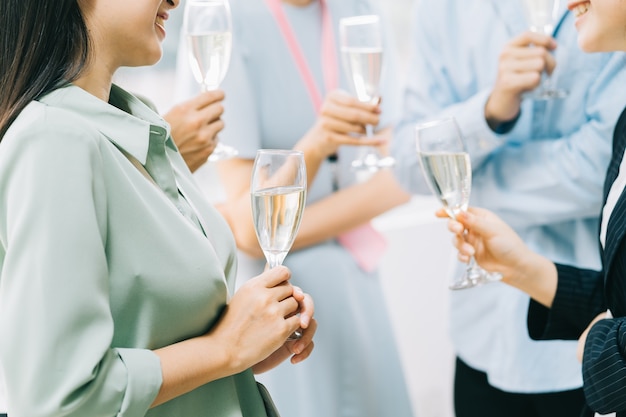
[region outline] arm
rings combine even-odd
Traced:
[[[584,76],[590,78],[583,91],[574,88],[558,108],[553,106],[550,117],[536,115],[537,119],[551,128],[539,127],[539,135],[531,138],[524,136],[521,140],[508,142],[474,172],[480,186],[472,190],[472,200],[498,213],[515,229],[588,218],[596,218],[600,210],[604,175],[610,158],[612,131],[623,106],[622,97],[613,93],[622,89],[626,79],[622,70],[622,57],[618,55],[611,56],[593,56],[596,61],[591,68],[596,68],[598,62],[605,62],[601,69],[586,72]],[[586,61],[581,62],[576,64],[583,66]],[[558,135],[561,128],[564,134]],[[571,56],[577,52],[570,51]]]
[[[313,317],[313,304],[310,298],[287,283],[290,277],[289,271],[282,266],[267,271],[243,284],[233,297],[220,321],[207,334],[158,349],[155,352],[161,363],[163,381],[158,394],[152,405],[156,406],[171,399],[184,394],[206,383],[228,376],[236,374],[253,367],[259,372],[272,368],[293,354],[292,363],[300,362],[309,356],[313,348],[312,339],[316,329],[316,323]],[[305,330],[303,336],[299,341],[284,341],[299,327]],[[300,316],[294,314],[301,304]]]
[[[600,320],[591,327],[587,336],[584,348],[583,365],[583,375],[585,396],[590,407],[595,411],[602,414],[606,414],[617,411],[622,411],[626,409],[626,386],[623,382],[626,378],[626,359],[625,355],[626,349],[626,318],[617,318]]]
[[[558,39],[559,45],[555,50],[557,65],[569,69],[560,74],[561,81],[569,80],[570,94],[565,100],[540,104],[524,99],[519,120],[508,134],[498,134],[490,129],[485,118],[485,107],[497,78],[498,56],[505,44],[498,46],[497,38],[508,39],[499,17],[485,12],[490,21],[479,21],[490,29],[483,35],[470,35],[464,32],[467,28],[465,16],[449,17],[458,28],[451,35],[434,26],[443,13],[444,4],[426,0],[418,4],[414,39],[417,43],[405,94],[405,115],[397,130],[393,153],[400,160],[398,175],[404,185],[417,192],[427,193],[428,189],[422,178],[414,151],[413,123],[422,119],[453,115],[458,121],[470,152],[477,186],[472,189],[472,200],[501,214],[515,229],[582,218],[596,217],[600,209],[602,182],[610,154],[611,131],[623,106],[623,95],[613,93],[623,89],[626,79],[622,72],[622,55],[584,54],[577,50],[575,29],[569,20],[561,26]],[[458,34],[466,34],[466,40]],[[487,52],[493,49],[493,57]]]
[[[532,299],[528,315],[529,335],[536,340],[561,339],[569,340],[578,338],[598,313],[607,309],[604,299],[602,272],[562,265],[558,265],[529,249],[512,228],[489,210],[471,207],[467,213],[458,213],[456,220],[449,220],[449,229],[454,235],[454,244],[459,252],[458,257],[461,262],[468,262],[472,255],[485,270],[501,272],[503,276],[502,281],[528,294]],[[443,218],[448,216],[444,210],[438,210],[437,216]]]
[[[4,256],[0,300],[0,326],[3,330],[0,352],[5,372],[10,411],[18,415],[38,416],[55,414],[55,410],[63,409],[66,416],[84,416],[94,409],[106,414],[124,416],[145,414],[161,385],[161,372],[158,358],[148,349],[111,348],[114,327],[109,302],[108,266],[105,251],[106,220],[100,215],[106,211],[106,191],[97,146],[86,139],[94,134],[78,126],[51,128],[42,118],[34,122],[32,127],[12,142],[22,146],[10,153],[13,165],[3,167],[2,188]],[[17,194],[9,190],[21,189]]]
[[[500,272],[503,276],[502,281],[525,292],[547,308],[551,307],[557,291],[557,269],[554,263],[529,249],[513,229],[504,222],[497,216],[488,210],[472,207],[468,211],[457,214],[456,219],[449,220],[448,228],[455,235],[453,242],[458,251],[458,260],[467,263],[473,255],[477,263],[489,272]],[[450,217],[442,208],[437,213],[437,217],[444,218]]]

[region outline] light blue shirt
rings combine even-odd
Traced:
[[[555,36],[558,46],[554,54],[558,65],[551,79],[559,87],[570,92],[564,100],[538,101],[524,100],[520,117],[507,134],[497,134],[490,130],[484,118],[484,106],[496,79],[499,56],[506,42],[527,29],[520,1],[511,0],[419,0],[413,21],[413,47],[404,99],[404,116],[395,133],[392,152],[398,161],[396,172],[405,186],[413,192],[427,193],[415,152],[414,127],[416,122],[453,115],[458,121],[472,159],[473,173],[471,204],[493,210],[515,229],[531,248],[557,262],[599,269],[598,220],[602,201],[602,186],[611,151],[612,130],[626,102],[626,80],[623,54],[585,54],[578,48],[573,15],[563,9]],[[582,386],[581,369],[575,355],[576,343],[572,341],[531,342],[526,327],[528,296],[500,282],[478,288],[450,293],[451,333],[457,355],[471,366],[487,373],[491,384],[503,390],[522,393],[567,390]]]

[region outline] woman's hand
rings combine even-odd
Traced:
[[[520,261],[519,256],[526,252],[526,246],[515,232],[497,216],[488,210],[471,207],[467,213],[459,213],[456,219],[450,219],[448,223],[448,230],[455,234],[453,245],[458,249],[458,260],[467,263],[472,255],[484,269],[490,272],[501,272],[506,278],[506,272],[516,268]],[[437,217],[445,218],[449,217],[442,208],[436,213]]]
[[[204,92],[189,100],[175,106],[163,117],[171,125],[171,135],[189,168],[193,172],[205,163],[214,150],[217,143],[217,135],[224,128],[224,124],[220,117],[224,110],[222,104],[225,95],[220,89]]]
[[[376,126],[379,122],[380,108],[378,103],[363,103],[354,97],[343,91],[337,90],[328,94],[322,106],[319,117],[314,125],[297,144],[295,149],[304,150],[315,150],[322,159],[337,152],[340,145],[364,146],[378,146],[385,142],[385,137],[364,138],[366,124]]]
[[[299,328],[306,329],[312,323],[313,303],[310,297],[289,283],[291,274],[287,268],[280,266],[266,271],[260,275],[247,281],[234,295],[217,325],[207,334],[214,338],[219,338],[228,349],[231,355],[232,366],[241,371],[261,362],[283,347],[289,335]],[[305,340],[309,345],[315,325]]]
[[[314,307],[312,298],[307,294],[303,293],[300,288],[294,286],[294,297],[300,302],[300,326],[302,334],[301,338],[297,340],[288,340],[277,350],[264,360],[260,362],[253,367],[253,371],[258,374],[264,372],[273,368],[291,356],[291,364],[299,363],[309,357],[314,347],[313,338],[317,328],[317,322],[313,317]]]
[[[490,272],[498,272],[503,275],[502,281],[525,292],[538,302],[546,306],[551,307],[557,287],[558,275],[554,263],[529,249],[513,229],[493,213],[487,210],[478,208],[469,208],[467,212],[458,213],[456,220],[450,220],[448,226],[449,230],[456,235],[452,242],[459,252],[457,257],[463,262],[468,262],[473,255],[477,263],[486,270]],[[444,218],[448,217],[447,213],[442,209],[436,213],[437,217]]]

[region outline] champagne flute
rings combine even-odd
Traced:
[[[229,65],[232,45],[232,29],[230,9],[228,0],[190,0],[185,6],[183,27],[186,39],[190,64],[195,80],[200,84],[203,92],[217,89],[225,76]],[[213,152],[209,157],[208,161],[216,161],[236,156],[238,152],[235,148],[218,142]]]
[[[458,126],[453,118],[448,118],[416,125],[416,147],[424,176],[433,194],[440,200],[449,216],[453,219],[460,212],[467,210],[469,202],[471,187],[471,165],[469,155],[465,149]],[[454,290],[469,288],[501,279],[501,275],[497,273],[489,273],[477,265],[472,256],[463,275],[448,287]]]
[[[341,19],[339,24],[341,52],[344,71],[351,85],[353,92],[360,102],[375,103],[380,99],[379,87],[382,69],[383,49],[379,15],[366,15],[345,18]],[[358,170],[365,170],[374,172],[379,169],[393,166],[395,160],[391,157],[382,157],[374,147],[364,146],[359,157],[352,162],[352,168]],[[366,137],[373,137],[373,126],[366,125]]]
[[[292,245],[299,228],[305,205],[307,183],[305,162],[303,153],[299,151],[262,149],[257,151],[252,173],[251,188],[252,211],[256,236],[270,268],[281,265]],[[299,329],[288,338],[293,340],[301,337],[302,333]]]
[[[559,12],[559,0],[523,0],[524,11],[529,27],[530,31],[547,35],[552,36]],[[541,85],[533,91],[527,94],[528,97],[538,100],[559,99],[567,97],[567,91],[556,88],[552,85],[551,77],[543,70]]]

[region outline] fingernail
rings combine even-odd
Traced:
[[[302,342],[298,342],[294,345],[293,349],[294,353],[299,354],[304,350],[304,343]]]

